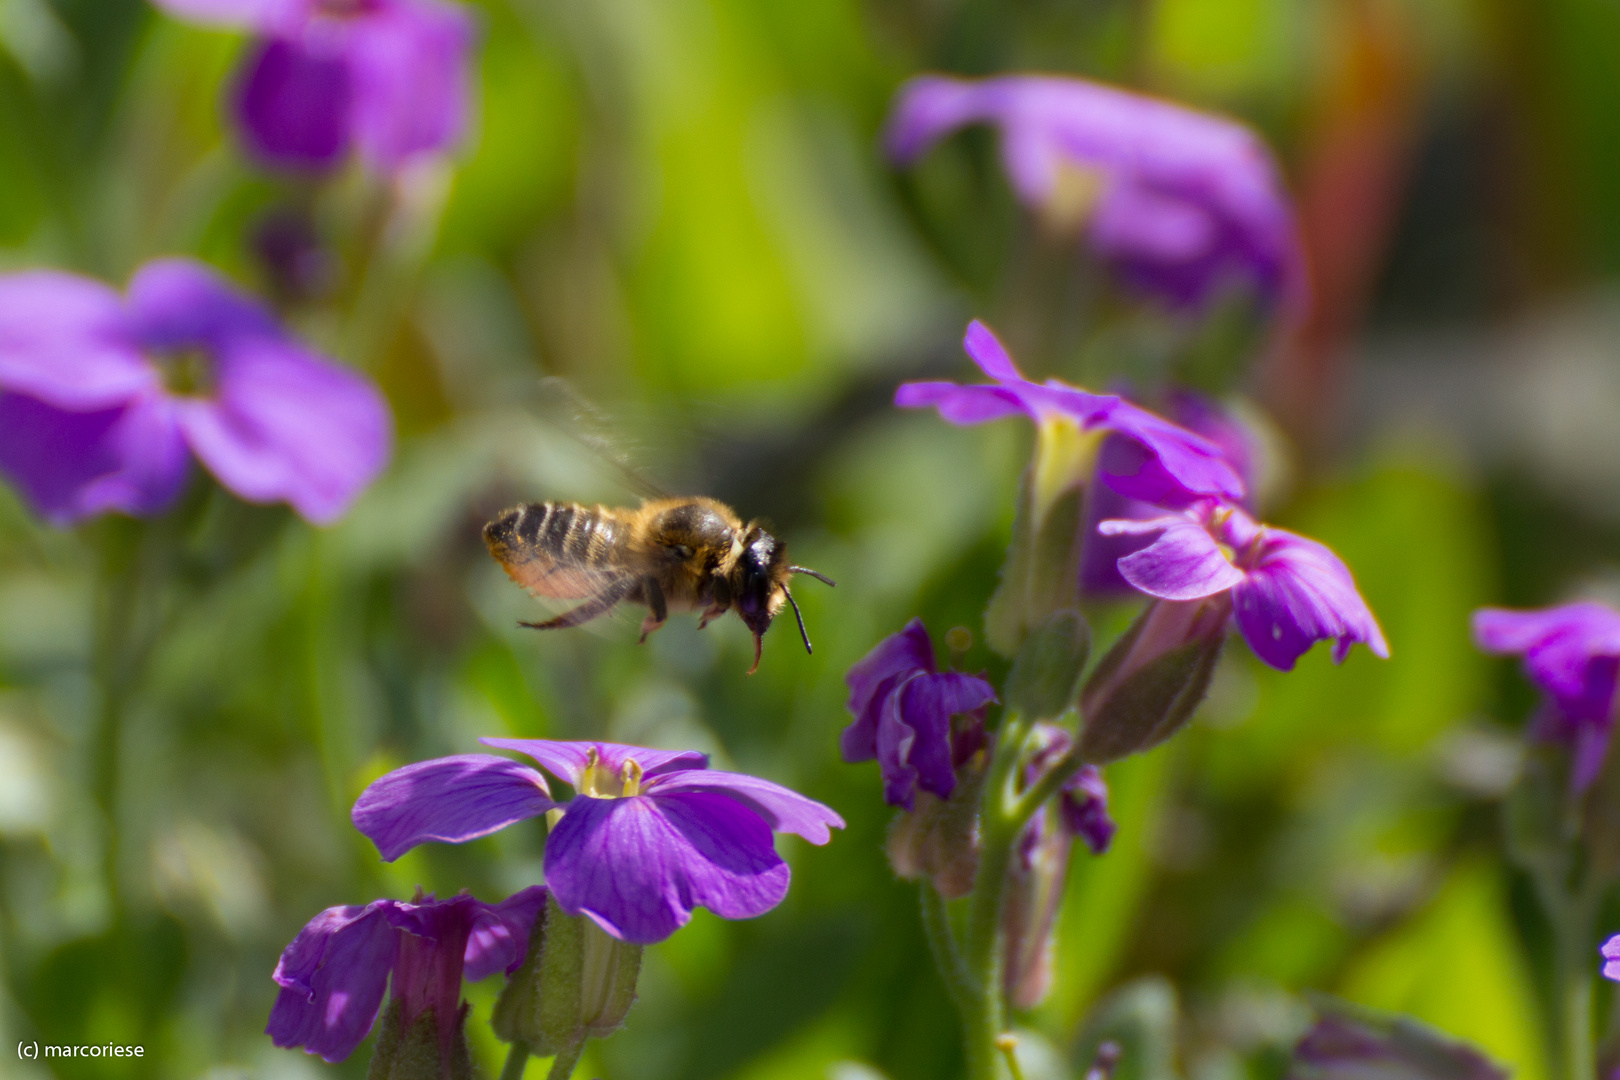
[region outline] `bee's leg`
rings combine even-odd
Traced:
[[[609,611],[630,591],[629,583],[619,583],[599,592],[584,603],[554,618],[541,623],[519,622],[519,626],[542,630],[572,627],[589,621]]]
[[[721,604],[716,603],[703,611],[698,628],[703,629],[711,622],[725,614],[729,609],[729,605]]]
[[[639,643],[644,643],[649,634],[660,628],[667,618],[667,602],[661,587],[656,578],[648,577],[642,581],[643,591],[649,607],[649,612],[642,622]]]

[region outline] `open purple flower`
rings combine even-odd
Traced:
[[[331,907],[313,918],[284,950],[273,975],[280,989],[266,1030],[278,1047],[298,1047],[333,1062],[346,1059],[371,1030],[391,974],[394,999],[402,1005],[405,1030],[431,1009],[446,1063],[462,1025],[460,996],[463,976],[476,982],[501,969],[509,973],[520,967],[527,950],[529,932],[545,902],[546,888],[534,885],[493,906],[464,893],[441,901],[430,895],[409,903],[381,898],[367,905]]]
[[[907,165],[957,128],[984,121],[1000,128],[1004,166],[1017,196],[1060,228],[1087,229],[1090,246],[1131,287],[1182,308],[1199,308],[1231,281],[1247,283],[1265,302],[1297,302],[1304,289],[1301,252],[1293,214],[1271,154],[1252,130],[1234,121],[1081,79],[1012,75],[975,81],[924,75],[903,86],[888,124],[887,144],[892,159]]]
[[[470,95],[469,57],[474,36],[471,20],[459,6],[439,0],[153,0],[175,16],[192,21],[248,29],[257,35],[236,90],[235,113],[250,151],[273,166],[321,170],[337,164],[352,144],[370,167],[388,173],[416,158],[449,150],[460,140],[467,126]]]
[[[1052,379],[1037,384],[1025,378],[995,335],[977,319],[969,324],[963,347],[993,383],[965,385],[941,381],[905,383],[896,390],[895,404],[902,408],[935,407],[943,418],[957,425],[971,425],[1019,414],[1028,415],[1044,433],[1057,424],[1066,424],[1100,439],[1107,434],[1118,435],[1141,452],[1115,464],[1100,463],[1100,478],[1122,495],[1159,504],[1183,504],[1208,495],[1237,501],[1246,494],[1242,478],[1225,457],[1220,446],[1114,395],[1093,394]],[[1060,482],[1078,483],[1081,477],[1063,477]]]
[[[0,471],[4,471],[45,518],[60,525],[111,510],[142,516],[160,512],[178,497],[193,453],[232,492],[252,502],[286,501],[311,522],[323,524],[336,520],[386,463],[391,447],[391,420],[387,404],[371,382],[308,349],[285,332],[269,311],[201,264],[184,258],[149,262],[135,274],[124,297],[99,281],[49,270],[0,275]]]
[[[953,737],[952,716],[971,713],[996,699],[994,688],[981,677],[937,669],[932,643],[921,619],[914,619],[901,631],[884,639],[848,672],[846,680],[851,692],[847,707],[856,719],[841,734],[841,752],[847,763],[878,759],[883,778],[885,802],[912,811],[917,787],[947,800],[956,788],[960,738]]]
[[[1334,661],[1341,662],[1355,642],[1364,643],[1376,656],[1388,658],[1388,644],[1343,562],[1328,547],[1289,531],[1257,524],[1246,512],[1210,501],[1175,514],[1145,521],[1110,520],[1098,526],[1103,535],[1132,534],[1157,536],[1147,547],[1119,561],[1120,573],[1137,589],[1166,601],[1186,602],[1228,593],[1239,630],[1259,659],[1285,672],[1318,640],[1335,640]]]
[[[1601,770],[1614,724],[1617,685],[1620,681],[1620,613],[1596,602],[1583,602],[1536,610],[1481,609],[1472,618],[1475,641],[1488,653],[1522,655],[1525,671],[1547,697],[1531,728],[1535,738],[1570,745],[1574,758],[1573,783],[1577,791],[1587,789]]]
[[[697,752],[672,752],[608,743],[483,738],[484,744],[525,754],[574,788],[575,796],[562,805],[553,801],[545,778],[533,768],[493,755],[466,755],[418,763],[387,774],[368,787],[354,806],[353,821],[389,862],[423,841],[464,842],[560,807],[565,812],[548,836],[544,876],[560,908],[569,915],[587,915],[613,937],[643,945],[663,940],[688,921],[698,905],[730,919],[755,917],[773,908],[785,897],[791,872],[772,846],[772,831],[793,833],[817,845],[830,841],[829,826],[843,828],[843,820],[829,808],[761,778],[707,769],[707,756]]]

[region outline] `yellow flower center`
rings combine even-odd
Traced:
[[[211,395],[213,388],[213,362],[203,350],[192,348],[154,357],[165,387],[171,393],[179,396],[198,397]]]
[[[1106,187],[1107,177],[1103,171],[1086,167],[1070,161],[1062,161],[1056,167],[1054,180],[1050,191],[1040,207],[1040,219],[1050,231],[1059,236],[1075,234],[1088,223],[1103,195]]]
[[[616,774],[602,762],[597,749],[593,747],[588,751],[588,759],[578,787],[579,793],[596,798],[618,798],[637,796],[640,791],[643,769],[634,759],[626,759]]]
[[[1067,491],[1085,482],[1090,473],[1103,437],[1103,431],[1084,432],[1075,418],[1065,415],[1047,416],[1038,423],[1032,491],[1035,525],[1039,525],[1053,505]]]

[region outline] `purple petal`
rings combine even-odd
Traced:
[[[1158,530],[1159,537],[1145,548],[1119,560],[1120,574],[1134,587],[1150,595],[1169,600],[1191,600],[1213,595],[1232,588],[1244,580],[1243,572],[1234,567],[1214,537],[1201,524],[1184,517],[1172,516],[1142,522],[1113,520],[1102,522],[1098,528],[1103,536],[1142,535]]]
[[[924,714],[914,717],[901,710],[902,693],[908,683],[924,676],[920,674],[897,676],[897,689],[885,698],[876,728],[875,753],[883,780],[885,802],[909,810],[914,809],[918,770],[911,760],[915,753],[925,759],[929,756],[926,749],[916,750],[919,739],[949,740],[948,721],[942,733],[937,717]],[[921,731],[911,725],[913,720],[923,727]]]
[[[248,151],[264,163],[285,168],[319,171],[336,165],[347,149],[354,95],[350,66],[342,47],[342,35],[304,35],[298,38],[280,36],[259,42],[248,60],[235,97],[235,113]]]
[[[524,754],[539,762],[549,772],[577,788],[588,763],[591,751],[595,751],[600,764],[611,774],[620,775],[625,762],[633,758],[641,768],[645,778],[683,770],[707,769],[708,755],[694,751],[666,751],[629,745],[598,742],[480,738],[483,744]]]
[[[1620,933],[1609,938],[1600,949],[1601,956],[1607,961],[1602,970],[1604,977],[1614,980],[1620,981]]]
[[[963,345],[964,349],[986,375],[997,382],[1027,382],[1004,346],[992,331],[982,322],[976,319],[971,321],[965,334]]]
[[[421,762],[392,771],[370,784],[356,802],[351,815],[355,827],[374,842],[385,861],[393,861],[413,847],[428,840],[458,843],[488,835],[519,821],[539,816],[557,805],[550,798],[544,777],[528,766],[492,755],[462,755]]]
[[[1137,442],[1145,453],[1134,463],[1115,462],[1111,471],[1102,473],[1103,479],[1118,492],[1131,498],[1169,506],[1186,505],[1201,497],[1218,496],[1235,503],[1246,495],[1244,480],[1225,459],[1218,445],[1122,399],[1110,410],[1104,424],[1112,430]]]
[[[935,408],[946,421],[961,426],[969,426],[1018,414],[1033,415],[1023,398],[1013,391],[998,386],[966,385],[940,381],[904,383],[896,391],[894,403],[899,408]]]
[[[1216,447],[1220,455],[1233,469],[1249,494],[1241,504],[1249,513],[1255,511],[1252,503],[1256,464],[1259,450],[1255,434],[1242,422],[1216,402],[1198,393],[1183,389],[1175,389],[1168,394],[1169,416],[1175,423],[1205,439]]]
[[[770,781],[744,774],[712,770],[684,770],[655,778],[644,787],[644,795],[657,798],[680,793],[703,792],[718,794],[732,799],[760,816],[773,831],[791,833],[818,845],[828,843],[831,837],[829,827],[844,828],[844,820],[830,808]]]
[[[207,265],[188,258],[166,258],[145,263],[132,277],[127,291],[133,332],[143,348],[160,352],[201,349],[213,352],[227,347],[240,337],[280,336],[281,332],[271,311]]]
[[[309,0],[152,0],[154,5],[180,20],[224,27],[265,30],[294,25],[308,14]]]
[[[194,452],[225,486],[249,502],[285,501],[313,524],[328,524],[338,519],[387,463],[391,448],[391,414],[379,391],[363,376],[324,360],[286,339],[255,337],[235,341],[220,359],[216,399],[188,399],[180,404],[180,425]]]
[[[1315,641],[1336,639],[1334,659],[1341,662],[1353,642],[1364,642],[1376,656],[1387,658],[1390,652],[1381,631],[1342,561],[1324,545],[1279,529],[1265,529],[1262,553],[1231,593],[1237,626],[1257,656],[1270,666],[1286,672]]]
[[[906,725],[917,733],[905,761],[916,769],[917,785],[943,799],[948,799],[954,790],[956,781],[952,751],[950,719],[952,715],[970,712],[997,699],[994,690],[984,679],[956,672],[921,675],[909,681],[898,693],[898,709]]]
[[[545,886],[537,885],[524,889],[497,905],[481,905],[469,937],[464,957],[464,975],[467,980],[476,982],[501,969],[509,974],[522,964],[527,952],[529,935],[548,895]]]
[[[157,389],[157,373],[138,350],[124,305],[116,291],[101,283],[74,275],[48,271],[32,271],[0,276],[0,390],[23,394],[65,409],[84,410],[108,408]]]
[[[941,138],[963,125],[986,118],[990,113],[990,103],[975,85],[964,80],[938,76],[922,76],[910,80],[901,90],[886,128],[885,143],[891,159],[900,164],[906,164],[916,159]]]
[[[1100,855],[1108,850],[1117,828],[1108,811],[1108,789],[1100,771],[1095,766],[1085,765],[1064,785],[1060,806],[1063,823],[1070,831],[1081,838],[1093,854]]]
[[[164,398],[150,394],[123,408],[71,413],[18,394],[0,394],[0,467],[45,519],[60,527],[111,510],[144,517],[163,511],[179,496],[187,473],[189,456],[174,421],[173,412]]]
[[[1103,521],[1121,519],[1144,521],[1164,517],[1163,508],[1138,500],[1128,499],[1106,483],[1090,485],[1085,492],[1085,527],[1079,575],[1082,590],[1091,595],[1130,592],[1131,587],[1119,572],[1117,561],[1149,545],[1153,537],[1137,533],[1101,533],[1098,528]],[[1137,443],[1112,434],[1104,440],[1098,453],[1097,466],[1099,473],[1137,468],[1143,452]]]
[[[925,626],[920,618],[913,618],[902,630],[883,639],[847,672],[845,680],[850,689],[850,696],[845,707],[858,718],[869,712],[877,699],[880,686],[894,675],[916,671],[931,672],[937,670],[933,646]]]
[[[361,153],[379,171],[390,172],[413,157],[448,150],[461,140],[470,110],[469,58],[473,37],[472,25],[462,9],[432,0],[396,0],[357,22],[347,49],[354,94],[352,132]]]
[[[564,912],[588,915],[613,937],[645,945],[664,940],[690,919],[692,910],[700,905],[725,918],[751,918],[772,909],[786,894],[791,874],[773,848],[770,829],[755,813],[723,794],[693,793],[656,798],[573,799],[548,841],[545,859],[546,879]]]
[[[840,734],[840,754],[845,763],[855,763],[871,760],[878,755],[877,745],[879,725],[885,713],[892,705],[891,699],[900,687],[917,674],[917,669],[910,669],[889,676],[876,685],[869,697],[863,696],[863,703],[855,718]]]
[[[395,901],[380,900],[364,907],[331,907],[310,921],[285,949],[273,977],[282,988],[273,1007],[266,1030],[277,1047],[301,1047],[334,1063],[348,1057],[371,1029],[398,952],[398,934],[389,920],[399,906]]]
[[[1620,657],[1620,614],[1598,603],[1584,602],[1531,611],[1483,609],[1474,615],[1474,634],[1481,648],[1492,653],[1523,653],[1529,677],[1555,698],[1564,712],[1579,719],[1608,720],[1616,692],[1612,664],[1598,664],[1596,660]]]

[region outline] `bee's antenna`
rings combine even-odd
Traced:
[[[799,608],[790,591],[784,588],[784,594],[794,611],[803,642],[806,648],[807,654],[813,654],[813,649]]]
[[[790,565],[788,568],[791,573],[808,575],[832,587],[836,587],[836,582],[825,575],[815,570],[804,567],[794,565]]]

